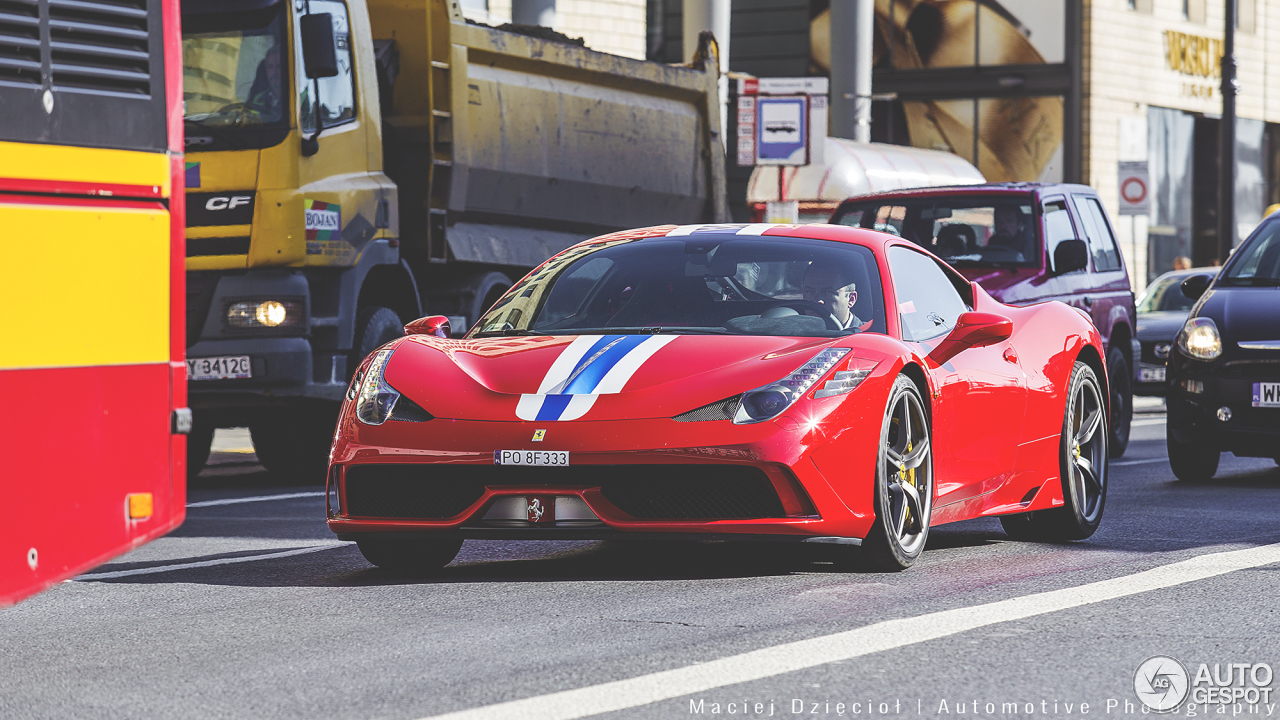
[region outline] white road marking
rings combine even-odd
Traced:
[[[316,552],[344,546],[349,543],[332,542],[324,545],[309,547],[261,555],[201,561],[106,572],[88,574],[79,576],[75,581],[83,581],[102,580],[190,569],[274,559]]]
[[[1113,467],[1117,467],[1164,462],[1168,461],[1168,457],[1163,457],[1159,458],[1155,458],[1118,462],[1111,462],[1109,465]]]
[[[695,665],[612,682],[435,716],[435,720],[475,720],[492,718],[530,720],[567,720],[636,707],[732,685],[767,678],[949,636],[990,625],[1022,619],[1184,584],[1244,569],[1280,563],[1280,543],[1247,549],[1207,554],[1122,577],[975,606],[886,621],[840,633],[779,645]]]
[[[195,508],[236,504],[310,497],[323,497],[325,492],[303,492],[264,496],[255,496],[239,498],[232,498],[188,503],[186,508]]]
[[[1167,420],[1164,418],[1149,418],[1151,419],[1131,420],[1131,427],[1151,426],[1165,424]]]

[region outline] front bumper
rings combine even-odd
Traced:
[[[1233,371],[1232,362],[1201,363],[1171,356],[1168,390],[1168,430],[1179,442],[1199,444],[1244,457],[1280,458],[1280,408],[1252,407],[1253,385],[1258,382],[1280,382],[1280,375],[1254,376]],[[1224,422],[1218,418],[1218,410],[1224,407],[1230,410],[1230,419]]]
[[[838,432],[828,437],[822,423],[802,425],[787,416],[757,425],[736,426],[728,421],[680,422],[668,419],[552,423],[433,420],[423,423],[388,422],[376,428],[359,425],[344,413],[328,480],[340,497],[341,513],[330,511],[329,526],[340,538],[434,536],[525,539],[594,539],[647,536],[796,541],[857,544],[873,524],[872,492],[879,432]],[[628,478],[635,487],[658,486],[675,476],[697,478],[701,466],[711,475],[726,470],[764,475],[779,509],[769,517],[636,517],[634,506],[620,501],[610,486]],[[440,518],[359,515],[360,508],[352,506],[354,468],[399,465],[428,483],[435,467],[474,475],[479,488]],[[492,519],[494,506],[508,498],[568,498],[586,505],[599,522],[526,522]],[[569,451],[571,465],[566,469],[494,466],[494,451],[502,449]],[[530,441],[537,429],[546,429],[546,440],[535,444]],[[414,503],[430,497],[430,493],[416,495]]]

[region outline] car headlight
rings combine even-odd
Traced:
[[[1177,341],[1177,345],[1180,350],[1190,357],[1201,360],[1214,360],[1222,354],[1222,344],[1220,336],[1215,324],[1211,319],[1204,317],[1195,317],[1188,320],[1179,334]]]
[[[744,393],[733,420],[734,424],[748,424],[766,421],[778,416],[802,396],[850,351],[846,348],[829,348],[820,352],[803,365],[781,380]]]
[[[348,396],[356,401],[356,415],[358,420],[369,425],[380,425],[387,420],[401,394],[385,382],[384,373],[386,365],[395,349],[383,349],[376,352],[372,360],[357,383],[353,383],[354,399],[350,390]]]
[[[271,298],[262,299],[254,298],[233,300],[227,307],[225,321],[228,328],[234,330],[264,330],[301,328],[305,323],[304,303],[301,299]]]

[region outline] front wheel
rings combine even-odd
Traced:
[[[1174,475],[1180,480],[1189,482],[1206,481],[1212,478],[1218,468],[1221,454],[1217,448],[1194,443],[1184,443],[1177,440],[1170,423],[1166,422],[1166,438],[1168,458]]]
[[[439,570],[453,560],[460,550],[463,540],[426,539],[422,540],[394,540],[368,539],[357,541],[358,549],[368,562],[378,567],[395,572],[417,574],[428,574]]]
[[[1120,348],[1114,346],[1108,354],[1107,369],[1110,388],[1110,457],[1116,458],[1123,456],[1129,441],[1133,409],[1133,399],[1132,380],[1129,362]]]
[[[899,375],[892,389],[882,425],[879,455],[876,472],[874,504],[877,518],[862,545],[864,561],[873,569],[895,572],[909,568],[920,555],[927,541],[934,493],[933,471],[929,420],[919,391],[909,377]]]
[[[1001,521],[1006,532],[1015,539],[1053,541],[1081,540],[1090,537],[1100,525],[1106,498],[1108,466],[1108,431],[1106,407],[1097,377],[1089,365],[1076,361],[1068,386],[1067,401],[1060,443],[1060,474],[1065,505],[1059,508],[1002,516]]]
[[[250,433],[257,458],[274,478],[286,484],[324,484],[327,472],[329,452],[336,426],[338,406],[326,403],[261,414],[250,426]]]

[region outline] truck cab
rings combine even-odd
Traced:
[[[829,219],[832,223],[865,227],[901,236],[933,252],[1003,303],[1019,305],[1055,300],[1074,306],[1090,317],[1104,339],[1111,412],[1111,456],[1120,457],[1127,445],[1132,414],[1132,369],[1141,353],[1135,337],[1136,317],[1134,296],[1111,222],[1093,188],[1075,184],[997,183],[894,191],[850,198],[842,203]]]

